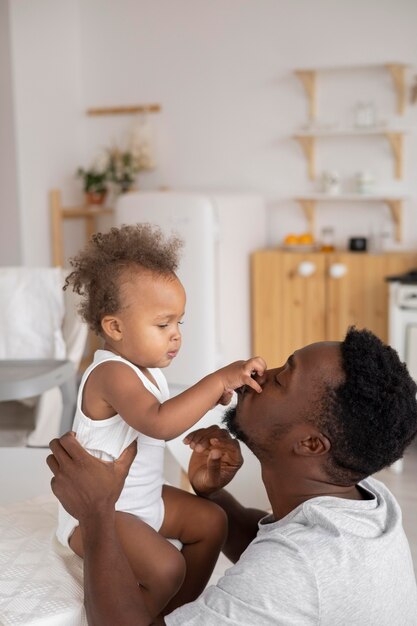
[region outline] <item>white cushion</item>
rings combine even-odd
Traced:
[[[45,358],[66,359],[66,347],[62,333],[62,326],[64,315],[64,301],[62,272],[60,268],[50,268],[2,267],[0,271],[0,359],[41,359]]]

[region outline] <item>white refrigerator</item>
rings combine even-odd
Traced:
[[[116,225],[144,222],[158,225],[167,234],[176,233],[184,240],[178,273],[188,295],[182,331],[183,339],[181,351],[172,364],[164,370],[172,395],[191,385],[207,374],[230,362],[251,357],[250,284],[250,252],[266,246],[267,232],[265,200],[256,194],[221,194],[169,191],[155,192],[133,192],[122,195],[117,202],[115,214]],[[245,465],[233,482],[233,493],[242,501],[253,506],[266,506],[267,502],[259,474],[259,464],[250,452],[244,449]],[[182,442],[182,437],[169,443],[169,449],[184,468],[188,465],[189,450]],[[199,422],[198,427],[220,421],[225,408],[219,407],[210,412]]]

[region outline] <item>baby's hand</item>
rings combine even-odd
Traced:
[[[245,361],[237,361],[225,367],[218,371],[222,378],[225,392],[229,392],[238,388],[244,385],[247,385],[259,393],[263,390],[253,377],[254,373],[262,377],[267,367],[266,363],[262,357],[255,357]]]

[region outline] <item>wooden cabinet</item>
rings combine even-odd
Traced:
[[[384,277],[417,268],[417,252],[405,252],[378,254],[340,252],[328,253],[313,252],[308,254],[270,249],[254,252],[251,261],[252,295],[252,337],[253,353],[262,355],[270,367],[281,364],[296,349],[313,342],[325,340],[342,340],[348,326],[354,324],[361,328],[365,326],[387,342],[388,322],[388,290]]]

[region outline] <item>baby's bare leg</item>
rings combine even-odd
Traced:
[[[132,569],[143,591],[144,600],[150,613],[154,617],[160,614],[162,610],[182,585],[185,574],[185,562],[182,554],[163,537],[143,521],[130,514],[122,512],[116,512],[116,530],[121,544]],[[77,527],[71,537],[69,543],[74,552],[82,557],[84,553],[80,529]]]
[[[176,608],[197,598],[204,589],[211,575],[227,535],[227,520],[225,512],[214,503],[173,487],[164,485],[163,490],[163,497],[165,508],[165,516],[160,532],[165,538],[173,537],[179,539],[183,544],[182,552],[186,563],[186,573],[184,582],[181,588],[164,609],[163,614],[167,614]]]

